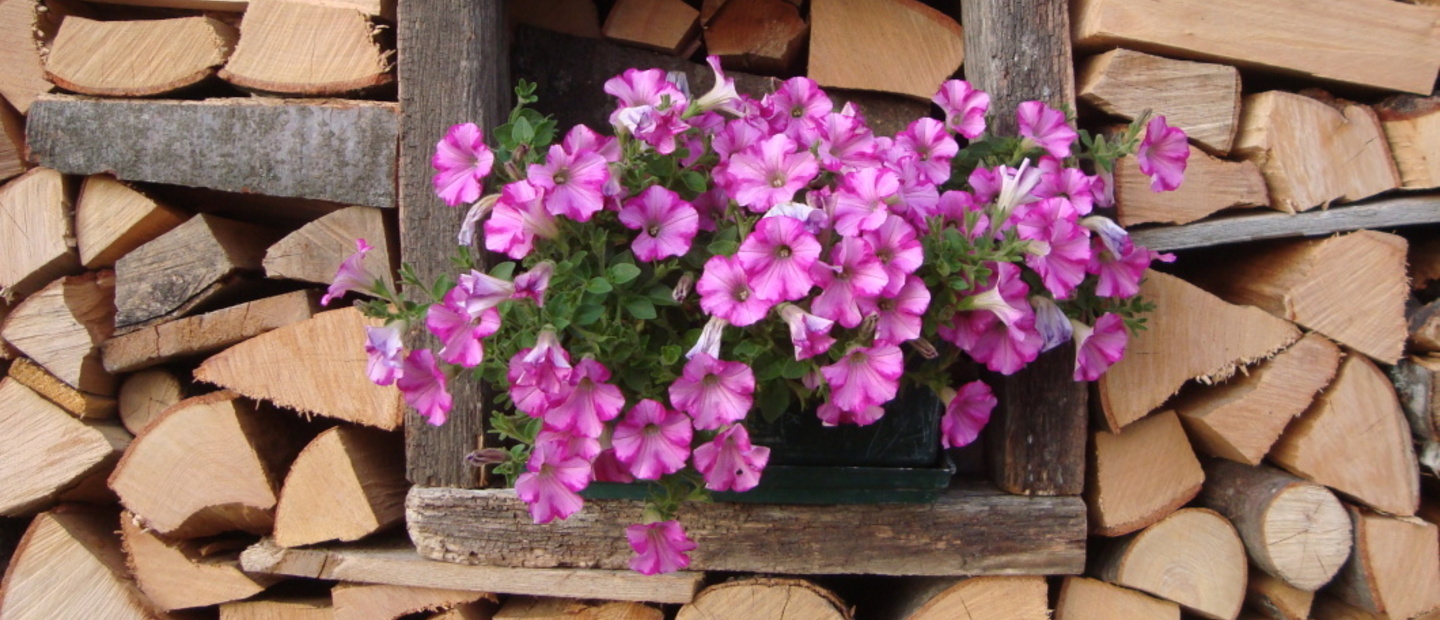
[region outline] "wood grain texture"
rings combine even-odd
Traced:
[[[1384,230],[1399,227],[1440,222],[1440,199],[1424,195],[1389,197],[1358,204],[1296,214],[1280,213],[1259,213],[1217,218],[1184,225],[1153,228],[1131,231],[1133,242],[1158,251],[1190,249],[1291,237],[1321,236],[1362,229]]]
[[[1169,192],[1153,192],[1150,177],[1140,172],[1137,160],[1131,156],[1118,160],[1114,176],[1114,186],[1117,219],[1124,227],[1145,223],[1184,224],[1205,218],[1221,210],[1268,206],[1270,202],[1267,186],[1258,166],[1252,161],[1233,162],[1215,158],[1191,145],[1184,180],[1177,190]]]
[[[482,127],[497,127],[507,118],[511,102],[510,55],[506,29],[507,1],[473,2],[465,0],[408,0],[400,10],[398,28],[400,105],[404,112],[400,130],[399,191],[401,208],[400,241],[405,261],[415,266],[419,280],[427,282],[453,269],[449,259],[464,210],[446,208],[433,191],[431,160],[435,144],[454,123],[473,122]],[[406,435],[407,475],[414,485],[473,487],[479,483],[479,471],[465,463],[464,457],[482,445],[487,400],[476,382],[465,381],[451,385],[455,405],[445,426],[432,427],[414,412],[407,413]],[[406,336],[412,347],[433,346],[435,341],[419,328]],[[470,67],[458,76],[446,67]],[[406,294],[417,301],[423,293],[412,291]],[[584,82],[592,91],[598,82]]]
[[[359,205],[390,207],[395,206],[396,142],[399,120],[396,104],[358,101],[302,102],[264,98],[191,101],[143,100],[103,100],[52,94],[37,102],[27,121],[27,136],[32,153],[42,164],[69,174],[111,173],[122,180],[154,182],[278,196],[309,198]]]
[[[208,606],[247,598],[262,591],[279,579],[266,575],[249,575],[241,571],[236,553],[206,554],[200,541],[171,539],[143,528],[133,514],[122,512],[119,527],[129,569],[139,587],[154,604],[164,610],[174,610]]]
[[[1107,536],[1126,535],[1155,523],[1195,497],[1206,478],[1174,411],[1163,411],[1129,425],[1120,433],[1099,432],[1094,434],[1092,444],[1092,463],[1087,472],[1090,479],[1085,494],[1092,533]]]
[[[941,84],[960,68],[969,50],[970,37],[952,17],[914,0],[830,0],[810,5],[811,32],[807,75],[821,86],[897,93],[923,100],[933,97]],[[990,16],[972,15],[966,8],[966,27],[1001,28]],[[1044,31],[1044,22],[1035,25],[1036,32]],[[1023,73],[1026,68],[1016,68],[1016,73]],[[1034,50],[1037,55],[1050,50]]]
[[[402,537],[382,537],[355,544],[286,549],[267,539],[247,549],[240,558],[246,571],[308,578],[366,583],[385,583],[404,586],[428,586],[452,589],[468,589],[505,594],[668,603],[689,603],[701,586],[704,573],[682,572],[645,577],[626,568],[621,570],[514,568],[490,566],[475,566],[430,560],[420,556],[409,540]]]
[[[890,574],[895,575],[1076,574],[1084,567],[1084,505],[1078,497],[1017,497],[981,485],[950,489],[934,504],[816,506],[713,503],[691,503],[677,515],[700,547],[691,553],[691,570],[728,570],[791,574]],[[414,487],[407,499],[407,527],[421,555],[431,559],[503,566],[625,569],[632,554],[623,529],[638,520],[643,507],[640,501],[588,500],[585,510],[564,521],[535,526],[526,507],[511,490],[472,490]]]
[[[1180,620],[1180,607],[1172,602],[1152,597],[1146,594],[1093,579],[1080,577],[1066,577],[1062,583],[1055,611],[1054,620],[1091,620],[1103,618],[1124,618],[1130,620]]]
[[[895,620],[946,620],[954,618],[1004,618],[1014,620],[1049,620],[1048,589],[1045,578],[1037,576],[983,576],[958,580],[941,580],[933,582],[922,582],[920,587],[899,596],[907,598],[899,613],[882,617]]]
[[[725,66],[752,72],[783,74],[793,68],[808,41],[809,27],[797,6],[785,0],[731,0],[704,25],[706,53],[720,56]]]
[[[1395,386],[1401,404],[1413,433],[1419,438],[1431,441],[1440,441],[1440,356],[1414,356],[1400,360],[1388,373]]]
[[[602,32],[606,38],[631,45],[677,56],[688,56],[699,35],[699,11],[681,0],[617,0],[602,26]]]
[[[483,620],[661,620],[666,616],[660,608],[635,602],[603,601],[587,601],[564,598],[516,596],[508,597],[504,604],[489,617]],[[469,616],[452,618],[438,614],[429,620],[470,620]]]
[[[58,171],[38,167],[0,187],[0,247],[5,248],[5,260],[0,262],[0,294],[12,301],[36,291],[60,276],[79,272],[80,265],[76,250],[66,243],[66,237],[73,237],[73,226],[69,213],[70,207],[67,183]]]
[[[353,206],[333,212],[306,224],[267,248],[263,264],[267,277],[291,279],[328,285],[332,282],[342,261],[355,252],[356,239],[365,239],[373,248],[366,256],[367,263],[388,268],[376,270],[388,288],[393,291],[394,285],[391,266],[398,262],[399,248],[391,243],[393,235],[387,229],[382,211],[373,207]]]
[[[119,416],[123,425],[133,434],[138,435],[166,410],[184,398],[183,386],[179,378],[174,372],[164,369],[149,369],[129,375],[121,385],[118,397]]]
[[[397,586],[382,584],[353,584],[341,583],[332,588],[331,595],[335,620],[394,620],[420,612],[441,611],[462,604],[485,599],[493,600],[494,595],[480,592]]]
[[[64,89],[88,95],[119,97],[138,97],[162,95],[193,86],[212,76],[231,54],[239,35],[234,27],[218,19],[199,16],[152,20],[100,21],[73,16],[64,20],[46,56],[45,68],[47,78]]]
[[[174,360],[213,353],[269,331],[311,318],[320,310],[318,291],[303,290],[244,303],[203,314],[160,323],[109,339],[102,346],[102,359],[107,369],[114,373],[132,372]]]
[[[117,400],[112,396],[104,396],[83,392],[69,385],[29,359],[21,357],[15,360],[8,370],[8,376],[25,385],[78,418],[88,420],[113,418],[117,412]]]
[[[191,216],[186,212],[158,201],[107,175],[91,175],[81,184],[80,193],[75,205],[75,234],[82,264],[91,269],[113,266],[118,259],[133,250],[178,226]]]
[[[403,441],[399,433],[387,433],[361,427],[337,426],[321,433],[297,456],[286,477],[278,499],[273,537],[279,545],[290,547],[333,541],[354,541],[401,523],[404,516],[404,498],[409,486],[404,477]]]
[[[219,620],[333,620],[334,614],[331,598],[327,595],[311,597],[283,597],[271,598],[263,596],[249,600],[220,604],[219,611]]]
[[[694,601],[682,607],[675,620],[739,620],[749,618],[767,618],[777,620],[851,620],[851,613],[843,601],[832,592],[812,582],[801,579],[754,577],[724,582],[707,588],[699,593]],[[648,616],[657,619],[661,617],[658,609]],[[635,616],[635,620],[640,620],[646,616]]]
[[[381,31],[366,14],[350,7],[324,5],[302,0],[252,0],[246,9],[240,28],[239,42],[232,57],[220,72],[221,78],[244,89],[277,95],[337,96],[364,92],[394,82],[393,52],[382,45]]]
[[[1349,512],[1354,528],[1354,553],[1339,575],[1329,593],[1350,604],[1370,612],[1387,615],[1392,618],[1414,618],[1424,613],[1440,609],[1440,537],[1434,524],[1416,518],[1398,518],[1351,506]]]
[[[1216,154],[1223,155],[1229,152],[1238,128],[1241,80],[1238,70],[1231,66],[1171,59],[1126,49],[1116,49],[1089,58],[1083,62],[1077,72],[1077,98],[1109,114],[1128,120],[1139,118],[1146,110],[1165,117],[1169,125],[1183,129],[1191,141]]]
[[[1221,515],[1204,508],[1185,508],[1137,534],[1097,552],[1098,578],[1108,582],[1144,591],[1179,604],[1189,612],[1214,620],[1233,620],[1238,614],[1243,602],[1247,580],[1246,551],[1233,526]]]
[[[86,422],[76,419],[12,378],[0,379],[0,427],[10,442],[5,459],[0,462],[0,475],[8,481],[0,495],[0,515],[15,516],[33,513],[51,506],[60,495],[93,476],[106,476],[130,441],[130,435],[113,422]]]
[[[1246,605],[1251,608],[1262,611],[1267,620],[1306,620],[1310,618],[1310,612],[1317,594],[1293,587],[1284,581],[1263,571],[1251,570],[1246,595]]]
[[[94,0],[101,3],[127,6],[229,12],[243,12],[250,4],[249,0]],[[301,0],[310,4],[319,6],[348,8],[373,16],[377,16],[394,21],[396,0]]]
[[[1040,100],[1053,107],[1067,106],[1074,109],[1075,85],[1070,32],[1070,13],[1068,3],[1061,0],[962,0],[960,4],[965,23],[964,38],[966,79],[991,95],[990,111],[994,117],[987,131],[995,135],[1014,135],[1017,129],[1015,111],[1019,103],[1029,100]]]
[[[24,118],[6,101],[0,98],[0,181],[7,180],[24,172],[29,166],[25,159]]]
[[[1430,94],[1440,62],[1440,39],[1436,35],[1440,10],[1380,0],[1315,3],[1301,0],[1256,3],[1243,0],[1174,0],[1166,2],[1139,0],[1082,0],[1076,3],[1074,35],[1078,45],[1087,49],[1130,48],[1186,58],[1210,60],[1304,77],[1382,89]]]
[[[1402,187],[1409,189],[1422,189],[1440,187],[1440,125],[1440,98],[1397,95],[1381,102],[1375,106],[1401,178]]]
[[[59,0],[6,0],[0,3],[0,68],[0,93],[21,115],[26,114],[36,97],[54,90],[54,85],[46,79],[40,51],[41,47],[52,41],[65,17],[72,14],[87,15],[90,11],[81,3]]]
[[[1000,402],[986,429],[986,449],[992,481],[1001,489],[1012,493],[1034,495],[1078,495],[1085,490],[1088,384],[1073,380],[1074,358],[1074,343],[1066,343],[1040,357],[1020,371],[1008,376],[986,374]]]
[[[88,393],[103,396],[113,396],[118,386],[114,377],[102,367],[99,352],[100,343],[110,337],[115,314],[115,281],[112,272],[102,271],[61,278],[27,298],[13,309],[0,327],[0,337],[70,386]]]

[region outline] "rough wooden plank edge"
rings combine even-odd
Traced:
[[[810,505],[688,503],[677,515],[699,547],[691,553],[690,570],[752,572],[776,574],[858,574],[943,576],[1079,574],[1085,567],[1086,506],[1079,497],[1030,497],[1006,494],[986,484],[970,483],[947,491],[933,504]],[[623,569],[633,554],[623,532],[627,526],[641,521],[643,501],[590,500],[582,511],[565,520],[537,526],[513,490],[472,490],[414,486],[407,498],[407,528],[422,557],[471,564],[500,564],[534,568],[573,567]]]
[[[152,182],[381,207],[396,206],[396,169],[399,122],[398,106],[390,103],[333,100],[321,102],[255,98],[212,99],[200,101],[152,100],[110,100],[68,95],[45,95],[34,103],[27,118],[27,139],[32,155],[45,165],[69,174],[111,173],[123,180]]]
[[[395,538],[351,544],[285,549],[266,537],[241,553],[241,567],[247,572],[339,581],[475,591],[503,594],[681,604],[689,603],[703,584],[704,573],[686,571],[649,577],[629,570],[540,569],[475,566],[429,560],[420,556],[407,539]]]
[[[1287,237],[1328,235],[1333,233],[1364,229],[1383,229],[1393,227],[1435,223],[1440,223],[1440,195],[1429,194],[1386,198],[1347,206],[1296,214],[1280,213],[1261,213],[1218,218],[1177,226],[1157,227],[1131,231],[1131,237],[1137,243],[1157,251],[1180,250]]]

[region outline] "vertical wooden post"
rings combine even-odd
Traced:
[[[447,208],[432,192],[430,159],[435,145],[453,123],[473,122],[485,129],[500,125],[511,107],[508,46],[506,27],[508,1],[500,0],[406,0],[398,4],[398,62],[401,115],[399,185],[402,259],[414,265],[421,280],[429,282],[440,273],[454,270],[449,262],[464,209]],[[464,457],[483,441],[483,415],[487,406],[476,381],[451,381],[454,406],[447,424],[433,428],[412,411],[405,418],[407,478],[416,485],[473,488],[479,483],[479,472],[465,463]],[[433,342],[421,328],[407,336],[411,347]]]
[[[1076,495],[1083,492],[1087,417],[1087,385],[1072,381],[1073,346],[1065,346],[1042,355],[1036,362],[1014,376],[989,378],[1001,400],[988,430],[987,444],[993,482],[1007,492],[1031,495]],[[964,71],[969,82],[991,94],[992,134],[1013,135],[1016,130],[1015,109],[1023,101],[1038,100],[1069,110],[1074,108],[1074,81],[1067,0],[961,0],[965,45]]]

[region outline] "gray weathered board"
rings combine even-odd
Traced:
[[[1249,214],[1215,218],[1183,225],[1152,228],[1132,231],[1131,236],[1136,243],[1158,251],[1180,250],[1287,237],[1328,235],[1333,233],[1364,229],[1384,229],[1404,226],[1440,223],[1440,196],[1432,194],[1386,198],[1363,203],[1294,214],[1278,212]]]
[[[196,101],[99,99],[67,95],[44,95],[31,106],[26,128],[29,148],[39,164],[69,174],[111,173],[123,180],[162,183],[275,196],[296,197],[378,207],[396,206],[396,169],[399,122],[398,105],[391,103],[352,101],[298,101],[255,98],[231,98]]]

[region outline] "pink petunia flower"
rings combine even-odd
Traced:
[[[404,360],[400,376],[396,381],[396,385],[406,403],[412,407],[432,425],[443,425],[452,406],[452,398],[447,389],[447,378],[439,367],[434,355],[429,349],[420,349],[411,352]]]
[[[931,295],[923,280],[916,276],[908,275],[899,291],[893,297],[859,298],[861,313],[877,315],[875,338],[877,342],[883,342],[897,345],[920,337],[924,314],[928,308],[931,300]]]
[[[604,482],[630,483],[634,481],[634,476],[630,474],[627,468],[616,458],[614,448],[603,449],[594,460],[592,466],[595,481]]]
[[[697,548],[697,544],[688,537],[678,521],[670,520],[659,522],[629,525],[626,529],[626,537],[636,555],[628,562],[631,569],[642,574],[649,575],[674,572],[689,567],[690,559],[687,553]]]
[[[791,201],[796,193],[818,175],[819,168],[815,157],[806,149],[797,149],[797,143],[787,136],[778,133],[733,155],[724,163],[717,167],[716,180],[736,202],[756,213],[762,213],[777,204]]]
[[[740,118],[729,121],[714,137],[711,142],[711,147],[719,157],[721,161],[726,161],[733,155],[742,151],[771,135],[763,119],[757,118]],[[721,167],[717,169],[717,174],[725,169]]]
[[[808,294],[814,283],[809,271],[820,255],[821,245],[814,235],[808,232],[803,221],[789,217],[768,217],[760,220],[741,245],[735,257],[749,278],[749,283],[755,294],[764,299],[774,301],[786,301],[798,299]]]
[[[1087,326],[1077,321],[1073,321],[1076,350],[1076,360],[1073,378],[1077,381],[1095,381],[1111,366],[1123,358],[1128,340],[1128,334],[1123,318],[1113,313],[1106,313],[1097,320],[1094,326]]]
[[[594,213],[603,208],[604,200],[603,190],[610,177],[610,171],[605,158],[593,151],[581,151],[569,154],[561,145],[551,145],[545,164],[530,164],[528,171],[528,181],[544,193],[543,201],[546,209],[551,215],[564,216],[580,222],[588,221]]]
[[[951,130],[970,140],[975,139],[986,130],[985,116],[990,106],[990,97],[988,93],[972,87],[968,82],[959,80],[949,80],[944,82],[932,101],[941,108],[946,117],[945,125]]]
[[[465,123],[452,126],[438,143],[431,164],[437,171],[432,181],[435,192],[448,206],[455,206],[476,201],[480,197],[482,180],[492,171],[494,155],[484,143],[483,130],[473,123]]]
[[[484,224],[486,250],[503,253],[514,259],[524,259],[533,249],[536,238],[553,239],[559,235],[559,229],[554,217],[545,209],[543,192],[527,181],[517,181],[504,187],[491,215]]]
[[[457,237],[457,245],[469,247],[473,245],[475,230],[485,218],[489,216],[501,194],[488,194],[477,201],[471,206],[462,222]]]
[[[369,251],[373,249],[364,238],[356,239],[357,251],[344,259],[326,293],[321,299],[321,306],[327,306],[334,299],[353,291],[373,295],[375,290],[382,279],[367,268],[365,264],[365,258]]]
[[[1073,333],[1073,327],[1071,321],[1052,299],[1039,295],[1030,296],[1030,302],[1035,314],[1035,327],[1042,339],[1041,353],[1046,352],[1072,339]]]
[[[554,444],[557,451],[557,458],[564,459],[576,456],[588,462],[592,462],[602,451],[602,447],[598,438],[588,437],[546,427],[537,434],[535,441],[536,446],[547,443]]]
[[[1016,207],[1036,201],[1038,197],[1034,195],[1034,189],[1038,186],[1041,176],[1039,170],[1029,167],[1030,161],[1026,158],[1017,169],[1003,166],[995,168],[995,177],[999,183],[998,192],[996,196],[991,225],[996,228],[996,234],[1003,228],[1008,227],[1008,219]]]
[[[1072,144],[1078,136],[1076,130],[1070,126],[1065,114],[1038,101],[1026,101],[1017,106],[1016,116],[1020,135],[1026,139],[1029,144],[1047,151],[1051,156],[1062,159],[1070,156]]]
[[[915,160],[911,164],[922,180],[931,185],[944,184],[951,176],[951,161],[958,152],[958,144],[945,129],[945,125],[935,119],[922,117],[914,121],[904,130],[895,136],[895,145],[915,155]]]
[[[386,386],[393,384],[401,375],[403,368],[403,346],[399,327],[393,324],[388,324],[382,327],[366,326],[367,339],[365,349],[367,356],[367,375],[375,385]]]
[[[859,412],[868,407],[882,405],[894,398],[898,390],[898,382],[903,370],[903,355],[896,345],[885,343],[878,343],[871,347],[857,347],[852,349],[838,362],[821,368],[821,372],[831,389],[830,402],[844,411]]]
[[[719,111],[738,117],[741,113],[741,101],[736,89],[734,79],[726,76],[721,66],[719,56],[709,55],[705,60],[715,74],[714,84],[710,90],[695,101],[696,107],[700,112]]]
[[[681,376],[672,383],[669,389],[670,402],[675,408],[691,416],[697,430],[713,430],[727,424],[743,420],[752,406],[755,383],[753,372],[749,366],[740,362],[729,362],[701,353],[691,358],[685,366]]]
[[[1131,245],[1128,250],[1118,256],[1102,243],[1098,234],[1093,240],[1092,257],[1087,269],[1089,273],[1097,275],[1096,294],[1103,297],[1128,298],[1138,294],[1141,279],[1153,260],[1168,262],[1175,260],[1174,255],[1157,253],[1141,246]]]
[[[535,523],[544,524],[557,519],[566,519],[583,507],[583,500],[577,493],[589,485],[593,475],[590,463],[576,455],[563,454],[559,445],[552,442],[536,445],[527,464],[527,471],[517,476],[515,488],[518,497],[529,505],[530,512]]]
[[[820,123],[834,108],[831,101],[812,79],[804,77],[797,77],[786,80],[762,101],[762,115],[768,121],[772,132],[785,134],[797,143],[810,144],[816,141]]]
[[[795,349],[795,360],[800,361],[827,352],[836,340],[828,335],[834,326],[834,321],[806,312],[798,306],[789,303],[780,305],[778,310],[781,317],[788,325],[792,343]]]
[[[856,300],[863,297],[874,297],[880,295],[888,282],[888,277],[870,245],[861,238],[844,237],[832,249],[831,258],[832,264],[817,262],[812,268],[812,275],[822,292],[812,300],[811,311],[818,315],[835,321],[847,328],[853,328],[859,325],[863,318]]]
[[[1155,192],[1174,191],[1182,183],[1189,155],[1186,132],[1178,128],[1168,126],[1164,116],[1156,116],[1147,123],[1145,136],[1137,150],[1136,156],[1140,171],[1152,178],[1151,189]]]
[[[546,425],[555,429],[566,431],[585,437],[599,437],[603,431],[603,422],[611,420],[618,416],[624,405],[625,400],[618,387],[607,383],[611,377],[610,371],[600,362],[586,358],[576,364],[570,376],[571,389],[564,400],[554,404],[544,416]]]
[[[682,413],[670,410],[656,400],[646,399],[636,404],[616,426],[611,440],[617,459],[628,467],[630,472],[638,479],[657,480],[663,475],[674,473],[684,468],[689,457],[693,431],[690,418]]]
[[[824,426],[831,427],[843,425],[867,426],[876,422],[883,418],[885,411],[883,406],[876,405],[865,407],[855,412],[847,411],[830,402],[825,402],[818,406],[816,413]]]
[[[1078,215],[1088,215],[1093,209],[1095,196],[1093,186],[1097,179],[1076,168],[1067,168],[1058,160],[1052,157],[1046,156],[1040,159],[1037,168],[1040,172],[1039,182],[1035,187],[1033,193],[1037,198],[1064,198],[1071,204]]]
[[[674,256],[681,256],[690,250],[691,244],[698,230],[699,216],[693,205],[683,200],[674,192],[660,185],[647,187],[640,195],[625,201],[618,215],[620,222],[627,228],[641,231],[632,243],[632,249],[637,259],[644,261],[655,261]]]
[[[645,108],[658,108],[668,103],[669,107],[678,107],[682,109],[688,104],[688,100],[675,84],[667,79],[664,71],[659,69],[640,70],[632,68],[606,81],[603,87],[604,91],[618,99],[617,107],[608,120],[617,128],[627,126],[622,118]],[[630,126],[626,129],[633,131],[634,127]]]
[[[549,282],[555,268],[555,262],[547,260],[537,264],[528,271],[515,277],[513,284],[515,289],[511,299],[531,299],[538,307],[543,307],[545,295],[548,290]]]
[[[1023,368],[1038,356],[1044,340],[1035,328],[1035,319],[1032,310],[1014,323],[1008,325],[989,313],[966,313],[974,316],[969,321],[961,321],[959,313],[951,326],[939,328],[940,335],[960,348],[993,372],[1010,375]]]
[[[466,311],[452,291],[442,303],[432,305],[427,312],[425,325],[444,345],[440,352],[440,358],[445,362],[472,369],[484,360],[483,339],[498,331],[501,321],[499,311],[493,307],[482,310],[477,316]]]
[[[694,466],[706,480],[706,488],[712,491],[726,491],[745,492],[757,486],[762,472],[768,462],[770,451],[768,447],[752,445],[747,431],[743,425],[733,424],[720,431],[713,440],[696,448],[693,453]]]
[[[712,315],[703,328],[701,334],[696,343],[686,354],[686,359],[691,359],[695,356],[702,353],[718,358],[722,341],[724,327],[730,325],[725,319]]]
[[[1030,241],[1025,256],[1025,263],[1039,275],[1044,286],[1057,299],[1066,299],[1084,279],[1091,257],[1088,230],[1075,224],[1073,209],[1064,198],[1048,198],[1023,206],[1017,210],[1016,231],[1019,238]]]
[[[542,417],[556,404],[568,396],[573,370],[569,355],[559,343],[554,331],[545,328],[538,336],[534,347],[520,350],[509,361],[507,378],[510,383],[509,393],[517,409],[537,418]]]
[[[619,142],[615,137],[602,135],[581,123],[571,128],[562,141],[561,145],[565,152],[572,155],[576,155],[582,152],[594,152],[600,155],[606,162],[613,163],[619,162],[622,156]]]
[[[749,279],[737,258],[716,255],[707,260],[702,275],[696,284],[696,291],[701,295],[701,308],[708,314],[726,319],[731,324],[742,327],[754,324],[764,317],[775,302],[756,293],[751,286]]]
[[[900,176],[893,171],[883,168],[864,168],[843,174],[840,180],[839,189],[835,194],[833,221],[835,230],[845,237],[858,236],[861,232],[874,230],[880,227],[890,214],[886,201],[894,199],[900,191]]]
[[[447,292],[445,298],[473,317],[486,310],[493,308],[515,295],[515,284],[473,269],[457,278],[457,285]]]
[[[924,261],[924,250],[914,227],[899,217],[891,216],[877,229],[865,233],[861,236],[871,247],[887,276],[887,283],[881,293],[882,296],[895,296],[906,283],[908,275],[914,273]]]
[[[819,124],[819,139],[817,153],[821,165],[826,171],[837,172],[849,168],[874,166],[878,162],[875,152],[875,141],[873,133],[862,117],[841,113],[829,113]]]
[[[977,380],[962,386],[958,392],[947,404],[946,409],[941,421],[942,433],[942,444],[946,449],[963,447],[974,442],[990,419],[992,412],[998,401],[987,384]]]

